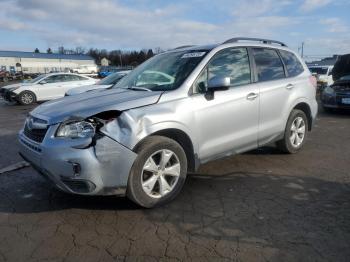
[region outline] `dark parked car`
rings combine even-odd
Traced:
[[[333,70],[333,76],[334,84],[324,89],[321,95],[321,99],[323,107],[327,110],[334,109],[350,109],[350,54],[347,54],[340,57],[335,64]]]

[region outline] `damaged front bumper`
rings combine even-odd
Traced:
[[[25,135],[23,130],[19,132],[20,150],[20,155],[27,161],[40,173],[53,182],[56,187],[66,192],[71,193],[87,195],[125,195],[130,170],[137,155],[131,150],[107,136],[102,134],[98,134],[94,141],[90,138],[79,139],[59,138],[55,137],[55,133],[58,127],[58,124],[49,127],[45,136],[41,144],[30,139]]]
[[[11,102],[15,102],[17,101],[17,97],[18,95],[12,91],[4,89],[5,90],[1,90],[0,94],[2,98],[6,101]]]

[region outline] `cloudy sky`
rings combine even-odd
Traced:
[[[72,48],[76,46],[104,48],[108,50],[119,49],[150,48],[159,47],[166,49],[187,44],[203,44],[221,42],[230,37],[239,36],[272,38],[286,42],[292,48],[297,50],[301,43],[305,41],[305,54],[313,56],[335,54],[350,53],[350,0],[179,0],[175,1],[171,0],[0,0],[0,50],[22,50],[31,51],[37,47],[43,51],[50,47],[54,49],[61,45]]]

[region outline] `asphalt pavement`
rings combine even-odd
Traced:
[[[84,197],[62,193],[54,188],[31,168],[27,167],[0,175],[0,261],[213,261],[350,261],[350,112],[324,113],[321,108],[314,130],[309,135],[305,147],[300,153],[293,155],[282,154],[272,146],[203,165],[197,173],[189,175],[186,183],[178,198],[166,206],[149,210],[139,208],[125,198],[111,197]],[[26,115],[34,107],[10,106],[0,100],[0,169],[23,160],[18,155],[17,131],[22,127]]]

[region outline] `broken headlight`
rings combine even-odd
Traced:
[[[95,135],[96,129],[95,131],[95,127],[92,123],[85,121],[78,121],[74,122],[62,123],[58,129],[56,135],[57,137],[78,138],[91,138]]]

